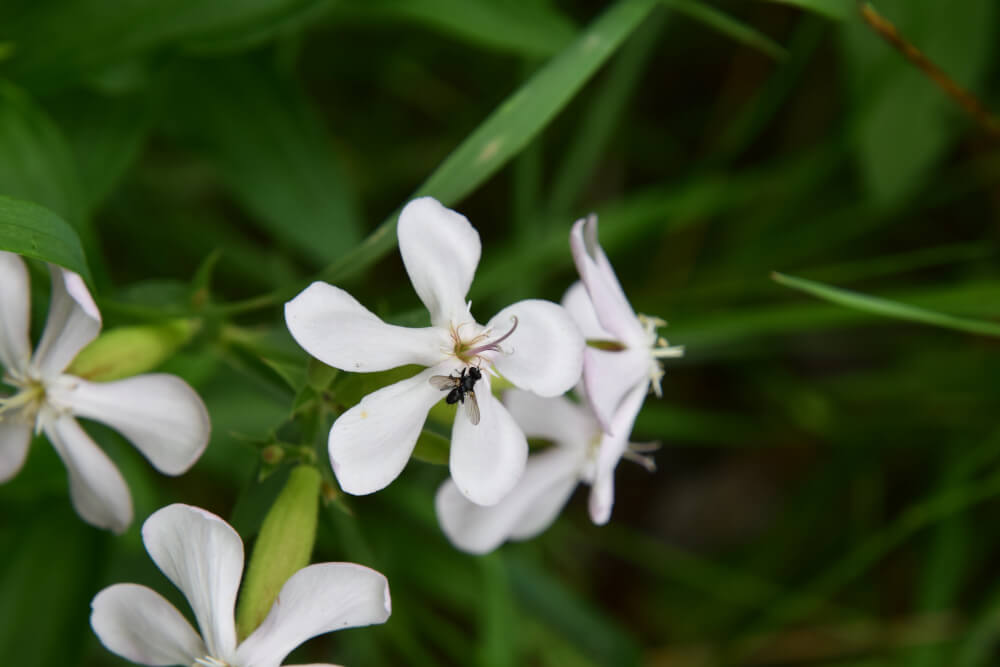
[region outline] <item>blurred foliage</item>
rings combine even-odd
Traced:
[[[124,580],[144,583],[183,604],[142,549],[138,528],[149,513],[168,502],[188,502],[230,518],[249,546],[292,467],[314,449],[325,467],[325,435],[335,414],[393,376],[350,376],[312,367],[284,329],[280,305],[313,278],[334,280],[392,322],[419,322],[419,306],[395,252],[394,212],[415,193],[433,195],[467,215],[484,237],[483,260],[470,296],[479,315],[529,295],[557,299],[574,279],[566,235],[573,220],[595,209],[601,217],[601,238],[637,310],[670,319],[669,338],[688,352],[669,366],[662,400],[648,400],[632,439],[662,441],[656,475],[623,463],[611,526],[593,527],[579,496],[542,538],[475,558],[452,549],[437,527],[431,502],[446,460],[448,409],[433,413],[412,464],[386,491],[357,499],[338,493],[328,468],[313,560],[350,560],[376,568],[390,579],[394,614],[385,626],[340,632],[309,642],[293,658],[356,665],[609,666],[632,665],[990,665],[1000,657],[1000,592],[992,511],[1000,509],[998,375],[1000,152],[936,85],[863,23],[852,0],[623,0],[618,3],[478,0],[248,0],[226,3],[197,0],[7,0],[0,4],[0,247],[88,273],[108,328],[198,321],[197,333],[160,369],[182,375],[204,396],[212,415],[214,439],[201,461],[183,478],[161,478],[117,433],[87,425],[129,480],[137,519],[121,539],[92,530],[71,513],[64,468],[43,438],[35,442],[26,468],[0,491],[0,663],[24,667],[125,665],[101,647],[87,626],[88,602],[101,587]],[[995,0],[881,0],[874,5],[916,46],[993,110],[1000,108],[1000,9]],[[768,279],[775,270],[790,284],[826,300],[797,293]]]

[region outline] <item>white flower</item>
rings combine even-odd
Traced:
[[[657,328],[665,324],[664,320],[635,313],[628,301],[613,269],[597,239],[597,217],[592,215],[575,223],[570,234],[571,251],[582,281],[570,287],[563,299],[563,304],[588,340],[607,342],[620,349],[603,349],[587,346],[584,358],[583,381],[588,400],[604,430],[612,434],[613,417],[628,395],[638,387],[650,388],[657,396],[661,396],[662,359],[683,356],[683,347],[669,346],[666,340],[657,334]],[[641,408],[642,400],[635,407],[636,412]]]
[[[447,395],[433,376],[459,376],[464,369],[479,368],[483,376],[474,387],[481,416],[477,425],[460,408],[457,412],[452,433],[449,470],[461,493],[483,506],[496,503],[511,489],[523,472],[528,450],[525,437],[505,408],[490,392],[493,367],[515,385],[545,396],[559,395],[571,388],[580,377],[584,344],[580,333],[563,307],[545,300],[525,300],[504,309],[483,326],[474,321],[465,299],[481,254],[479,235],[466,218],[427,196],[408,203],[399,216],[398,235],[403,264],[418,295],[430,312],[431,327],[408,328],[386,324],[343,290],[322,282],[314,283],[286,305],[286,321],[291,334],[306,351],[332,367],[355,372],[374,372],[414,363],[428,368],[424,372],[371,393],[337,419],[330,432],[329,449],[332,466],[342,488],[350,494],[368,494],[382,489],[400,474],[411,454],[430,408]]]
[[[234,606],[243,568],[243,543],[235,530],[218,516],[193,506],[174,504],[152,513],[143,526],[142,535],[147,551],[156,565],[187,598],[201,632],[201,637],[174,606],[151,588],[134,584],[117,584],[100,591],[92,601],[91,625],[106,649],[142,665],[190,665],[194,667],[278,667],[290,652],[309,638],[336,630],[385,622],[392,611],[386,577],[371,569],[351,563],[324,563],[307,566],[288,578],[265,620],[251,635],[238,645],[234,619]]]
[[[44,432],[67,467],[72,501],[81,518],[94,525],[120,533],[132,522],[132,504],[128,488],[118,469],[78,423],[75,417],[94,419],[109,426],[131,441],[159,472],[176,476],[186,471],[200,456],[209,440],[210,422],[205,406],[194,390],[178,377],[165,374],[147,374],[112,382],[94,383],[63,373],[79,352],[100,333],[101,317],[82,279],[75,273],[50,264],[52,296],[45,330],[32,356],[29,341],[29,279],[25,264],[18,255],[0,251],[0,362],[7,369],[2,381],[16,390],[14,394],[0,400],[0,484],[14,476],[24,463],[33,432]]]
[[[465,499],[450,480],[442,484],[436,496],[435,503],[438,519],[445,534],[455,546],[467,552],[479,554],[490,552],[507,540],[527,540],[544,532],[556,518],[580,482],[592,485],[589,508],[592,520],[598,525],[609,521],[613,497],[614,470],[621,457],[630,458],[651,469],[652,461],[639,453],[642,446],[628,444],[628,435],[645,394],[645,387],[630,392],[613,419],[614,435],[605,434],[586,402],[577,404],[564,397],[543,398],[524,391],[510,390],[504,394],[504,403],[526,435],[553,441],[553,446],[529,457],[524,475],[512,491],[497,504],[489,507],[478,506]]]

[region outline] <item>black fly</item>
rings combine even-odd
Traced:
[[[431,385],[443,391],[449,391],[445,401],[449,404],[462,403],[465,407],[467,416],[473,425],[477,425],[480,420],[480,413],[474,390],[475,383],[483,377],[481,372],[477,367],[462,368],[460,375],[456,377],[452,375],[446,376],[440,375],[432,376],[429,381]]]

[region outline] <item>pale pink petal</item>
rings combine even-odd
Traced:
[[[131,497],[124,478],[109,457],[100,449],[71,415],[43,419],[43,430],[68,469],[71,499],[78,514],[86,521],[98,527],[121,534],[131,522],[133,514]]]
[[[108,383],[94,383],[70,376],[63,376],[50,390],[52,400],[71,409],[75,415],[99,421],[115,429],[136,446],[157,469],[166,474],[178,475],[186,471],[198,459],[208,443],[210,431],[209,415],[204,404],[196,392],[185,382],[176,376],[165,374],[147,374]]]
[[[589,510],[594,523],[600,525],[607,523],[610,518],[614,500],[614,475],[616,467],[626,449],[633,425],[647,394],[646,386],[635,386],[626,396],[611,422],[614,435],[606,435],[602,438],[595,468],[595,477],[589,500]]]
[[[237,646],[234,619],[234,606],[243,568],[243,547],[241,539],[232,527],[216,515],[196,507],[174,503],[153,513],[143,525],[142,534],[146,548],[155,564],[186,597],[193,611],[210,655],[230,662]]]
[[[239,646],[236,663],[243,667],[277,667],[288,653],[311,637],[342,629],[384,623],[391,613],[391,602],[387,580],[383,575],[369,568],[351,563],[320,563],[303,568],[290,577],[283,586],[268,615],[260,626]]]
[[[158,593],[144,586],[133,584],[117,584],[100,591],[92,600],[91,626],[102,644],[110,651],[133,662],[149,666],[190,665],[197,658],[207,654],[204,643],[182,614],[169,602]]]
[[[575,264],[593,304],[596,315],[603,328],[627,344],[642,345],[644,341],[644,332],[636,317],[606,256],[597,241],[597,217],[593,216],[575,222],[570,235],[570,245]]]
[[[405,267],[416,292],[431,314],[431,322],[436,326],[447,327],[451,322],[458,323],[469,320],[467,304],[465,300],[480,258],[481,246],[479,234],[464,216],[445,207],[431,197],[424,197],[409,202],[400,213],[397,228],[399,247]]]
[[[452,480],[448,480],[439,488],[435,501],[437,516],[444,533],[457,548],[470,553],[485,554],[495,549],[508,539],[527,539],[544,531],[555,519],[568,500],[578,482],[578,475],[582,462],[582,451],[553,447],[541,453],[530,456],[523,475],[514,488],[497,505],[481,506],[467,499]]]
[[[523,473],[527,457],[528,447],[526,438],[508,411],[491,393],[489,375],[485,375],[476,389],[481,421],[475,426],[469,421],[464,410],[457,411],[452,433],[450,456],[450,470],[452,478],[462,494],[474,503],[482,505],[495,505],[513,488]]]
[[[33,422],[27,421],[21,410],[13,410],[3,415],[0,425],[0,483],[4,483],[15,476],[20,470],[25,462],[32,436]]]
[[[563,296],[562,304],[587,340],[614,340],[615,336],[602,327],[597,318],[592,301],[585,287],[581,281],[574,282]]]
[[[523,390],[513,389],[504,392],[503,402],[518,425],[528,438],[543,438],[570,449],[585,450],[600,433],[600,426],[589,410],[584,405],[576,404],[564,396],[544,398]]]
[[[55,378],[64,370],[82,349],[98,335],[101,327],[101,316],[83,280],[78,274],[49,264],[52,283],[52,295],[44,332],[32,360],[32,367],[45,378]]]
[[[619,351],[609,351],[588,347],[585,352],[584,359],[583,381],[586,397],[589,404],[605,432],[613,433],[612,417],[618,409],[627,393],[639,384],[646,390],[648,386],[651,361],[648,351],[643,349],[629,348]]]
[[[494,339],[510,330],[516,321],[516,328],[511,335],[500,343],[500,352],[491,357],[497,370],[515,385],[543,396],[555,396],[567,392],[580,379],[585,341],[566,310],[557,304],[542,300],[524,300],[501,310],[487,325]]]
[[[11,373],[18,375],[23,373],[27,368],[30,356],[29,330],[30,312],[30,288],[28,272],[22,259],[16,254],[0,250],[0,363]]]
[[[356,405],[344,413],[335,421],[329,435],[329,453],[333,470],[341,487],[345,492],[356,495],[373,493],[385,487],[399,475],[409,459],[430,409],[436,403],[445,397],[444,393],[430,384],[429,377],[449,372],[444,366],[427,369],[413,377],[382,388],[366,396]]]
[[[333,367],[354,372],[375,372],[410,364],[430,366],[443,359],[445,350],[451,343],[446,330],[438,328],[409,328],[386,324],[342,289],[322,282],[315,282],[285,305],[285,318],[289,331],[302,348],[314,357]]]

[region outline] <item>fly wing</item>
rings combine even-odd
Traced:
[[[466,392],[464,404],[467,417],[473,425],[478,425],[480,418],[480,412],[475,393],[471,391]]]
[[[440,390],[444,391],[452,389],[457,385],[456,378],[450,376],[438,375],[429,377],[429,383],[434,387]]]

